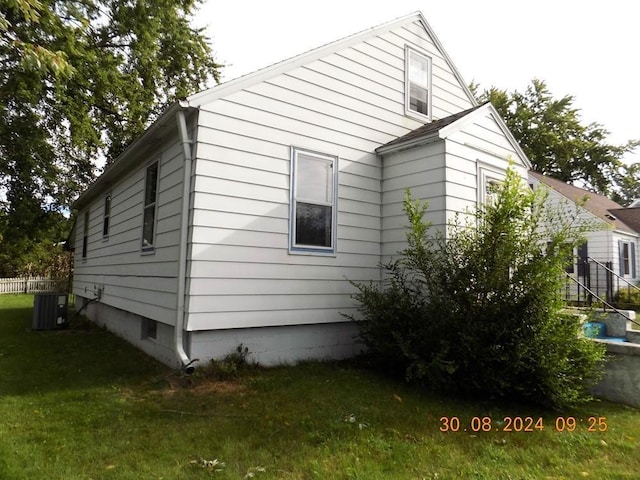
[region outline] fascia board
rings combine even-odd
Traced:
[[[72,207],[78,210],[91,201],[110,186],[122,173],[126,171],[140,159],[136,155],[136,153],[147,147],[154,139],[159,132],[170,124],[175,124],[175,113],[180,109],[188,109],[186,101],[177,101],[172,104],[138,137],[130,144],[127,147],[83,193],[73,202]]]
[[[525,168],[532,169],[532,164],[518,143],[500,115],[492,104],[488,102],[484,105],[447,126],[439,130],[440,138],[444,139],[463,128],[464,126],[473,121],[476,116],[485,115],[487,112],[492,117],[512,147],[523,164]]]
[[[428,135],[423,136],[418,138],[409,140],[405,142],[399,143],[385,147],[380,147],[375,150],[376,154],[380,156],[383,156],[391,153],[395,153],[404,150],[417,147],[425,144],[432,143],[441,139],[437,131]]]

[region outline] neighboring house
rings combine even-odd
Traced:
[[[605,288],[607,279],[602,267],[598,267],[597,264],[607,265],[611,271],[608,288],[613,293],[628,282],[634,284],[638,283],[638,261],[637,254],[640,237],[640,208],[625,208],[607,197],[588,191],[536,172],[529,172],[529,181],[535,186],[543,182],[550,190],[550,198],[551,202],[580,203],[586,200],[581,209],[581,216],[593,222],[602,224],[602,228],[587,234],[587,242],[575,250],[575,264],[568,269],[571,274],[583,282],[590,282],[593,289],[601,291]]]
[[[489,183],[502,180],[510,161],[525,179],[530,164],[492,105],[478,105],[421,13],[416,13],[335,42],[194,95],[169,107],[77,200],[74,291],[78,308],[85,306],[87,315],[167,364],[176,365],[223,356],[243,343],[260,363],[271,364],[308,358],[346,357],[359,352],[356,327],[341,314],[354,312],[353,287],[347,280],[380,282],[382,273],[378,262],[404,248],[406,219],[401,209],[405,188],[410,187],[415,197],[430,200],[428,219],[441,228],[456,214],[485,200]]]

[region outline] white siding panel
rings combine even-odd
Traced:
[[[404,54],[407,43],[427,50],[434,60],[434,112],[453,113],[471,106],[466,95],[426,32],[418,24],[386,33],[225,96],[201,107],[191,239],[189,330],[344,321],[338,312],[353,309],[352,288],[346,280],[379,281],[379,264],[386,225],[391,238],[404,232],[394,224],[402,218],[404,187],[414,187],[416,196],[431,198],[434,217],[445,217],[443,141],[420,151],[418,157],[403,153],[382,162],[373,152],[379,146],[422,125],[404,114]],[[290,148],[294,146],[338,157],[337,244],[333,255],[289,254]]]
[[[345,321],[344,313],[355,313],[355,308],[352,304],[341,308],[332,309],[328,308],[314,309],[309,308],[285,310],[269,310],[265,309],[256,311],[217,312],[195,313],[190,315],[188,329],[192,331],[203,330],[234,329],[260,327],[265,325],[306,325],[328,323],[336,323]]]
[[[261,268],[256,264],[269,264],[265,269],[272,268],[274,273],[289,268],[299,270],[300,279],[305,279],[305,268],[309,269],[310,276],[317,273],[310,273],[317,268],[324,272],[323,266],[331,270],[335,268],[366,267],[375,268],[368,255],[357,252],[353,254],[341,253],[333,257],[328,257],[308,255],[289,255],[287,249],[276,246],[260,248],[235,244],[230,245],[224,244],[213,245],[206,243],[193,243],[192,248],[192,259],[204,262],[211,262],[209,272],[213,279],[216,275],[231,273],[234,278],[237,272],[229,272],[235,267],[252,268],[245,265],[253,265],[256,269]],[[202,270],[200,274],[192,274],[196,276],[202,275],[206,277],[207,270]],[[194,272],[198,271],[194,262],[192,266]],[[215,262],[219,262],[219,270],[215,268]]]
[[[108,239],[102,238],[104,195],[90,203],[90,234],[86,261],[81,258],[83,211],[79,212],[79,226],[76,230],[76,259],[74,277],[74,293],[92,299],[96,288],[102,289],[101,303],[108,305],[168,324],[175,323],[175,313],[177,281],[177,267],[183,170],[182,148],[176,135],[161,142],[155,151],[140,160],[137,166],[129,175],[114,183],[109,191],[112,197]],[[150,254],[141,252],[141,245],[145,173],[148,165],[155,160],[159,160],[159,171],[155,234],[155,250]]]

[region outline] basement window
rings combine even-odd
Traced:
[[[157,340],[157,327],[158,323],[157,321],[146,318],[143,317],[141,322],[142,332],[142,339],[146,339]]]

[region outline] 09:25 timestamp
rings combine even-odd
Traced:
[[[472,417],[467,423],[456,416],[444,416],[440,418],[440,425],[439,430],[446,433],[451,432],[489,432],[493,431],[502,432],[531,432],[542,431],[546,428],[545,421],[542,417],[518,416],[506,416],[501,420],[495,420],[488,416],[478,417]],[[579,428],[581,428],[588,432],[605,432],[608,428],[606,417],[602,417],[592,416],[582,419],[571,416],[558,416],[550,427],[558,432],[572,432]]]

